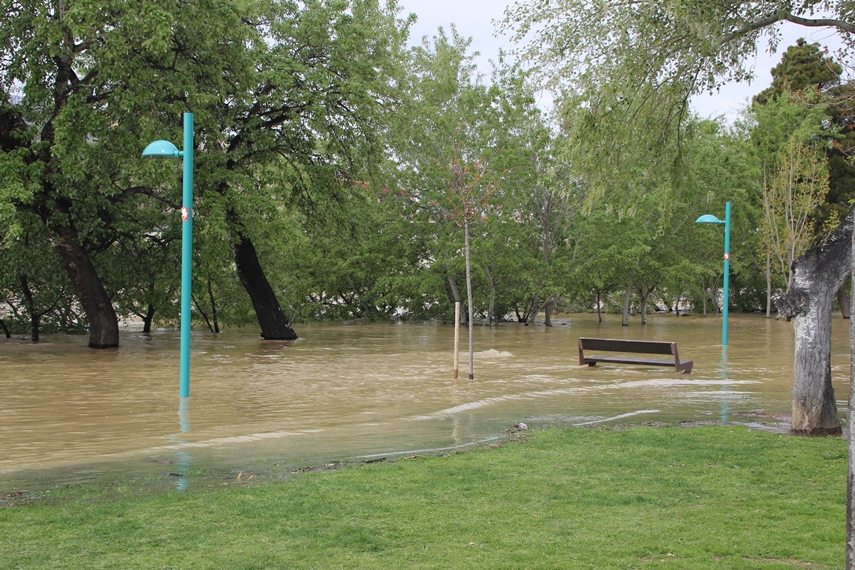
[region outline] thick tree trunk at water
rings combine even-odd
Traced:
[[[776,302],[780,315],[794,321],[795,344],[792,428],[794,432],[809,435],[839,434],[841,431],[832,384],[830,355],[831,351],[830,337],[831,333],[832,306],[834,295],[849,275],[851,268],[852,229],[853,209],[824,244],[809,250],[793,263],[793,283],[788,293]]]
[[[847,421],[848,431],[847,491],[846,512],[846,566],[847,570],[855,569],[855,494],[852,489],[855,485],[855,413],[851,412],[855,409],[855,389],[851,389],[855,384],[855,319],[850,319],[849,328],[850,350],[850,387],[848,401],[848,417]],[[852,283],[850,290],[850,306],[855,306],[855,265],[850,259],[850,267]],[[855,251],[855,231],[853,231],[850,251]]]
[[[836,294],[837,301],[841,312],[842,318],[846,319],[850,319],[851,307],[849,295],[845,289],[845,284],[839,288]]]
[[[232,235],[230,240],[239,279],[251,299],[261,330],[261,336],[266,339],[273,340],[294,340],[298,338],[280,305],[258,259],[256,251],[252,242],[248,237]]]
[[[557,295],[552,295],[547,302],[545,306],[545,326],[549,327],[553,326],[551,320],[551,316],[555,309],[557,305],[558,299]]]
[[[72,225],[50,224],[55,234],[55,247],[62,265],[68,275],[89,322],[89,347],[98,349],[119,347],[119,332],[118,321],[115,311],[98,275],[85,250],[79,245],[77,232]]]
[[[155,308],[152,304],[148,304],[147,311],[143,318],[144,327],[142,333],[150,333],[153,319],[155,312]]]

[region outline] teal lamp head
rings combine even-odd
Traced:
[[[183,153],[177,149],[175,145],[168,141],[162,140],[158,140],[149,144],[144,150],[142,154],[143,157],[168,158],[176,158],[181,157]]]
[[[725,222],[710,214],[706,214],[699,217],[696,221],[696,223],[703,223],[724,224]]]

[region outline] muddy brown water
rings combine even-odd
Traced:
[[[475,326],[475,380],[466,380],[465,332],[461,331],[461,378],[452,380],[453,326],[436,323],[329,323],[298,326],[298,342],[262,341],[254,329],[232,329],[217,335],[192,332],[191,396],[181,404],[178,394],[178,332],[162,330],[149,335],[125,330],[118,350],[88,350],[85,337],[54,335],[35,344],[19,339],[0,340],[0,491],[38,481],[86,481],[106,474],[157,473],[192,466],[228,469],[262,463],[301,466],[337,459],[361,459],[452,450],[502,437],[515,422],[522,421],[532,426],[682,420],[748,422],[742,412],[790,413],[791,404],[793,325],[755,315],[731,315],[730,344],[724,362],[720,341],[721,321],[712,317],[655,315],[645,327],[635,317],[629,327],[620,327],[620,318],[609,314],[600,325],[594,315],[569,315],[550,328],[506,323],[494,328]],[[681,357],[695,362],[691,375],[675,374],[673,369],[638,366],[578,366],[577,338],[581,336],[677,341]],[[841,417],[845,414],[848,391],[848,321],[834,317],[832,370]]]

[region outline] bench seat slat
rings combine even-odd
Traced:
[[[626,363],[650,365],[657,365],[675,367],[676,365],[674,359],[668,360],[664,359],[629,357],[613,356],[586,356],[585,359],[588,363],[604,362],[619,363]]]

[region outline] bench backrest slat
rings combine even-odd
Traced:
[[[674,355],[675,351],[674,343],[670,342],[654,341],[647,341],[616,339],[606,339],[579,337],[580,348],[587,350],[598,350],[620,352]]]

